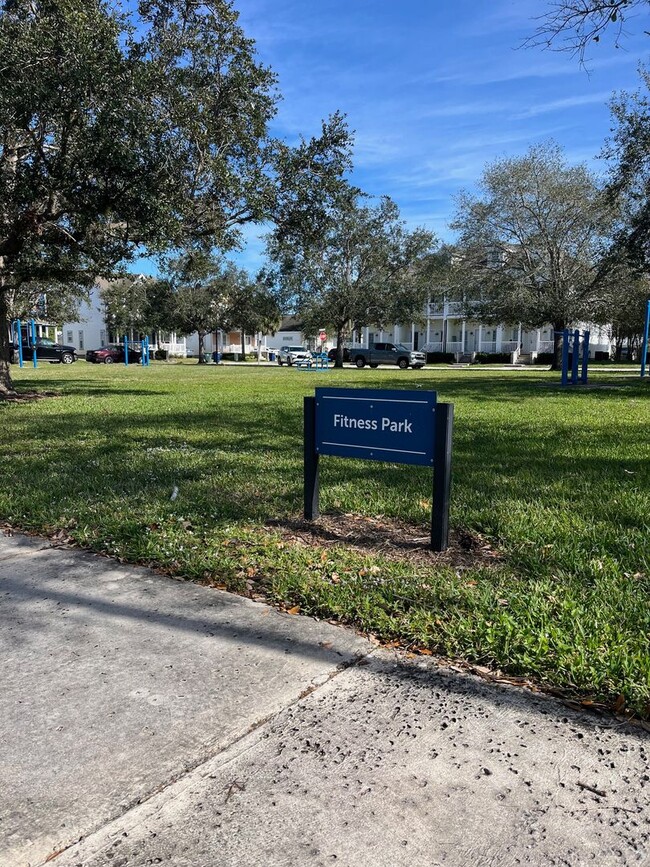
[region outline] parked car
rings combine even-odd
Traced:
[[[285,363],[290,366],[299,360],[308,360],[311,356],[310,351],[301,346],[282,346],[277,357],[278,363],[281,367]]]
[[[59,363],[68,364],[72,363],[76,360],[75,347],[67,345],[59,344],[50,338],[42,337],[36,339],[36,350],[37,360],[47,361],[51,363]],[[33,357],[33,348],[31,343],[23,342],[22,350],[23,352],[23,360],[28,363]],[[15,363],[19,362],[18,344],[14,342],[11,361]]]
[[[124,346],[120,344],[110,344],[99,349],[86,351],[86,362],[109,364],[124,362]],[[141,359],[141,351],[129,346],[128,351],[128,359],[129,363],[139,363]]]
[[[343,347],[343,362],[352,362],[351,350],[347,347]],[[328,351],[328,359],[331,363],[336,361],[336,347],[333,348]]]
[[[426,356],[421,352],[409,350],[401,344],[381,342],[366,348],[355,348],[352,352],[352,360],[358,368],[362,368],[367,364],[374,369],[380,364],[395,364],[401,369],[407,369],[409,366],[417,370],[425,366]]]

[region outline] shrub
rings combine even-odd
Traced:
[[[549,352],[545,352],[543,353],[538,353],[535,363],[542,365],[550,365],[553,363],[554,357],[553,353]]]
[[[455,362],[455,357],[453,353],[433,352],[426,352],[426,360],[428,364],[446,363],[451,364]]]
[[[482,352],[476,354],[476,362],[482,364],[507,364],[511,363],[511,354],[506,352],[498,353],[497,352],[491,353],[486,353]]]

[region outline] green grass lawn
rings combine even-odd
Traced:
[[[640,715],[650,716],[650,384],[628,373],[594,372],[592,388],[560,389],[559,375],[538,371],[449,370],[343,370],[318,375],[279,367],[171,365],[103,367],[79,362],[67,368],[59,365],[13,371],[18,389],[60,391],[60,398],[0,405],[0,519],[14,526],[51,533],[59,528],[84,547],[268,598],[313,614],[352,623],[376,635],[568,689],[595,700],[625,705]],[[423,557],[365,549],[330,539],[307,541],[282,527],[302,515],[302,398],[317,385],[412,387],[415,383],[438,391],[439,399],[455,403],[454,462],[451,521],[455,534],[484,540],[499,557]],[[426,538],[430,511],[431,475],[423,468],[325,458],[321,462],[321,511],[377,518]]]

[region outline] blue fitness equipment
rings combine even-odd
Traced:
[[[294,362],[294,367],[298,370],[316,372],[323,372],[329,370],[329,360],[327,352],[321,352],[319,353],[312,353],[308,359],[301,359]]]
[[[641,378],[644,378],[646,374],[646,370],[648,350],[650,327],[650,300],[647,301],[643,341],[642,343],[641,366]]]
[[[142,367],[150,365],[149,339],[147,335],[141,343],[141,363]]]
[[[21,320],[17,319],[11,323],[12,337],[12,343],[17,343],[18,349],[19,365],[22,369],[24,365],[24,356],[23,337],[22,330],[23,326]],[[27,346],[29,346],[31,336],[32,358],[34,368],[38,367],[36,339],[36,324],[34,319],[30,319],[26,324],[26,328]]]
[[[141,342],[141,355],[140,362],[141,366],[150,366],[150,360],[149,339],[147,335]],[[129,365],[129,358],[128,354],[129,350],[129,339],[126,334],[123,339],[124,353],[124,365],[128,367]]]
[[[569,351],[570,333],[569,329],[564,329],[561,333],[563,338],[562,351],[561,386],[581,384],[586,384],[588,376],[589,344],[590,331],[586,330],[582,334],[582,357],[580,361],[581,336],[578,328],[573,331],[573,339],[571,371],[569,376]]]

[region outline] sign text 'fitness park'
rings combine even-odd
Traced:
[[[315,446],[317,454],[359,458],[429,466],[434,464],[435,417],[437,401],[435,391],[315,388]]]

